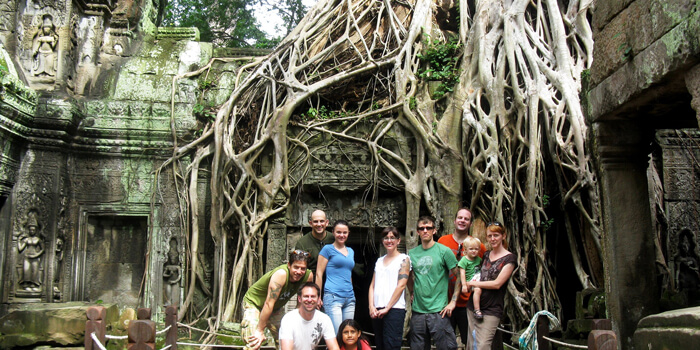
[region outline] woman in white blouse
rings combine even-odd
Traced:
[[[369,288],[369,298],[370,315],[373,320],[374,331],[376,335],[375,343],[378,350],[397,350],[401,348],[404,321],[406,312],[405,290],[411,268],[409,256],[399,252],[400,235],[396,227],[387,227],[382,232],[382,242],[388,253],[378,259],[375,266],[375,272]]]

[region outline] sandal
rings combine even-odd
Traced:
[[[478,310],[474,310],[474,315],[475,319],[479,321],[483,320],[483,315],[481,311],[477,309]]]

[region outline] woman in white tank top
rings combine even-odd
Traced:
[[[373,278],[369,288],[369,299],[370,315],[373,320],[374,331],[376,335],[375,343],[378,350],[397,350],[401,348],[405,315],[405,290],[411,268],[409,256],[399,252],[400,235],[396,227],[387,227],[382,232],[382,242],[388,253],[379,258],[376,263]]]

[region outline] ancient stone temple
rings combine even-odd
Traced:
[[[595,45],[593,65],[590,72],[588,121],[592,126],[597,150],[605,226],[604,251],[608,315],[623,347],[641,349],[663,347],[682,347],[698,343],[697,334],[690,325],[699,318],[697,308],[681,312],[648,316],[659,312],[698,304],[698,237],[700,230],[697,213],[700,196],[698,157],[698,122],[700,118],[700,57],[698,3],[691,1],[598,1],[593,19]]]
[[[157,1],[68,0],[56,2],[16,0],[0,4],[0,138],[1,142],[0,171],[0,316],[9,313],[21,305],[78,301],[112,303],[132,307],[158,307],[181,302],[186,240],[182,234],[181,201],[171,172],[158,169],[173,154],[174,138],[182,143],[192,139],[202,128],[196,105],[221,105],[232,91],[237,67],[266,51],[221,49],[199,41],[196,28],[156,28],[155,21],[159,10]],[[371,213],[362,207],[362,190],[369,182],[366,150],[340,145],[328,147],[318,140],[318,155],[325,162],[315,162],[303,182],[305,191],[281,220],[271,223],[264,267],[280,264],[314,208],[328,208],[329,218],[349,218],[356,233],[351,244],[361,247],[372,246],[364,237],[375,237],[368,227],[401,226],[404,221],[403,191],[388,191]],[[185,74],[207,64],[213,58],[223,58],[213,66],[219,81],[203,93],[202,81],[187,78]],[[399,139],[392,148],[409,159],[413,156],[405,150],[406,137]],[[205,265],[213,262],[209,251],[199,251]],[[366,264],[373,263],[377,250],[365,254]],[[203,277],[211,284],[211,270],[204,266]],[[334,198],[313,196],[321,188]],[[211,238],[203,237],[201,245],[210,248]],[[199,208],[206,218],[205,202]],[[203,231],[209,222],[201,220]]]
[[[179,147],[201,135],[214,107],[225,103],[238,80],[238,69],[266,51],[223,49],[201,41],[195,28],[166,28],[157,26],[162,0],[4,0],[0,4],[0,318],[36,305],[70,306],[72,302],[104,303],[128,307],[152,307],[156,319],[166,306],[183,302],[189,252],[201,259],[196,276],[207,287],[215,286],[213,240],[209,233],[210,191],[204,182],[209,174],[200,175],[201,202],[196,207],[200,232],[195,252],[183,228],[190,224],[180,210],[189,204],[167,161]],[[595,45],[593,65],[584,74],[588,83],[582,91],[602,204],[602,239],[605,297],[600,308],[588,314],[577,309],[577,318],[608,316],[622,349],[643,349],[672,340],[685,344],[698,340],[697,328],[687,326],[687,320],[698,320],[700,300],[700,226],[699,222],[700,180],[700,5],[695,1],[600,0],[592,13]],[[369,272],[379,254],[378,227],[395,226],[406,233],[406,195],[401,183],[388,175],[372,179],[368,149],[320,138],[307,142],[315,160],[305,169],[294,166],[300,150],[290,150],[289,174],[293,187],[286,211],[268,221],[265,242],[258,254],[261,272],[280,264],[302,232],[307,230],[310,212],[323,208],[331,221],[344,218],[350,222],[350,245],[358,254],[357,262]],[[415,141],[398,126],[382,145],[412,166],[418,157],[409,145]],[[365,190],[373,180],[381,181],[381,194],[369,207]],[[192,73],[209,64],[216,81]],[[354,280],[362,290],[369,282],[371,275]],[[265,171],[273,160],[267,159],[256,165]],[[190,164],[185,160],[175,165],[185,172]],[[361,299],[356,309],[368,309]],[[200,296],[212,291],[199,289]]]
[[[0,159],[0,250],[1,314],[5,313],[15,305],[31,303],[59,303],[71,301],[100,301],[136,306],[178,301],[184,246],[177,214],[178,198],[172,181],[164,173],[156,177],[157,168],[172,151],[173,137],[188,138],[187,133],[196,131],[197,121],[190,111],[195,102],[196,81],[186,79],[174,80],[176,76],[206,63],[213,55],[212,46],[196,42],[198,33],[193,29],[158,30],[154,24],[158,9],[153,1],[12,1],[0,4],[0,141],[2,145]],[[174,83],[178,94],[172,95]]]

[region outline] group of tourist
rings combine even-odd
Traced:
[[[430,349],[432,340],[438,349],[457,349],[456,330],[460,333],[462,343],[480,350],[489,349],[503,312],[507,283],[516,265],[516,258],[507,248],[505,227],[497,221],[486,225],[486,237],[491,249],[487,252],[484,244],[468,233],[472,222],[472,212],[462,207],[455,216],[455,231],[435,241],[435,220],[428,216],[421,217],[416,224],[421,244],[410,250],[407,255],[398,251],[401,235],[395,227],[387,227],[382,232],[382,243],[387,253],[377,260],[368,293],[369,311],[375,333],[376,349],[400,349],[407,303],[411,303],[412,311],[409,342],[412,350]],[[329,350],[369,350],[370,346],[359,325],[354,319],[356,299],[352,284],[352,270],[355,265],[353,249],[346,245],[349,233],[349,224],[341,220],[334,222],[331,235],[325,230],[329,223],[324,212],[316,209],[309,220],[312,231],[300,238],[287,263],[276,268],[266,274],[252,286],[244,296],[243,307],[242,335],[247,343],[247,349],[258,349],[265,339],[264,329],[268,328],[279,341],[282,350],[312,350],[323,338]],[[283,316],[281,309],[296,291],[299,307]]]

